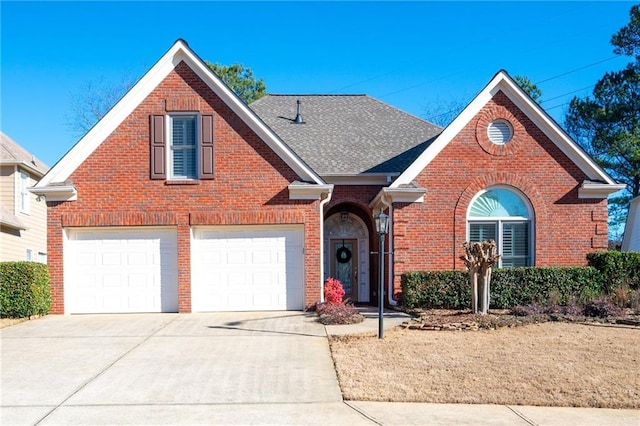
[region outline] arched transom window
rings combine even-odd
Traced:
[[[494,187],[484,190],[477,194],[468,211],[468,241],[473,242],[492,239],[496,241],[500,256],[499,267],[508,267],[529,266],[533,265],[532,252],[533,243],[531,238],[533,223],[533,215],[529,203],[518,193],[510,188],[500,187]]]

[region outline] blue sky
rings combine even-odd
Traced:
[[[269,93],[364,93],[425,119],[455,103],[468,103],[500,69],[530,77],[543,90],[542,104],[559,123],[572,96],[586,96],[604,72],[622,69],[630,58],[613,58],[610,36],[629,21],[629,10],[634,2],[454,2],[190,2],[0,2],[1,29],[1,80],[0,129],[49,165],[54,165],[78,140],[67,124],[72,115],[69,104],[86,82],[102,80],[113,84],[142,75],[166,52],[177,38],[184,38],[202,59],[227,64],[242,62],[265,80]]]

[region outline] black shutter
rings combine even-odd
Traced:
[[[203,115],[201,118],[200,145],[200,161],[201,165],[200,170],[200,179],[214,179],[214,153],[213,120],[213,115]]]
[[[150,179],[166,179],[167,175],[166,170],[166,142],[165,119],[165,115],[150,115]]]

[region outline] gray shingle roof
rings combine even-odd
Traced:
[[[443,129],[433,124],[365,95],[267,95],[248,106],[304,161],[320,175],[356,175],[366,173],[400,173],[413,162],[428,145]],[[301,111],[305,124],[293,124],[296,114],[296,100],[301,100]]]
[[[10,210],[10,209],[0,204],[0,224],[12,228],[22,230],[28,229],[19,218],[16,217]]]
[[[25,163],[32,169],[43,175],[49,170],[49,167],[38,159],[1,131],[0,133],[0,159],[3,164],[20,164]]]

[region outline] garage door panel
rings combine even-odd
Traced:
[[[194,239],[192,243],[192,307],[194,311],[271,310],[303,309],[302,278],[303,263],[302,246],[302,226],[235,226],[233,227],[205,228],[194,228]]]
[[[129,228],[91,228],[68,230],[68,237],[65,246],[65,310],[69,313],[153,312],[177,312],[177,235],[174,229],[147,228],[143,229]]]

